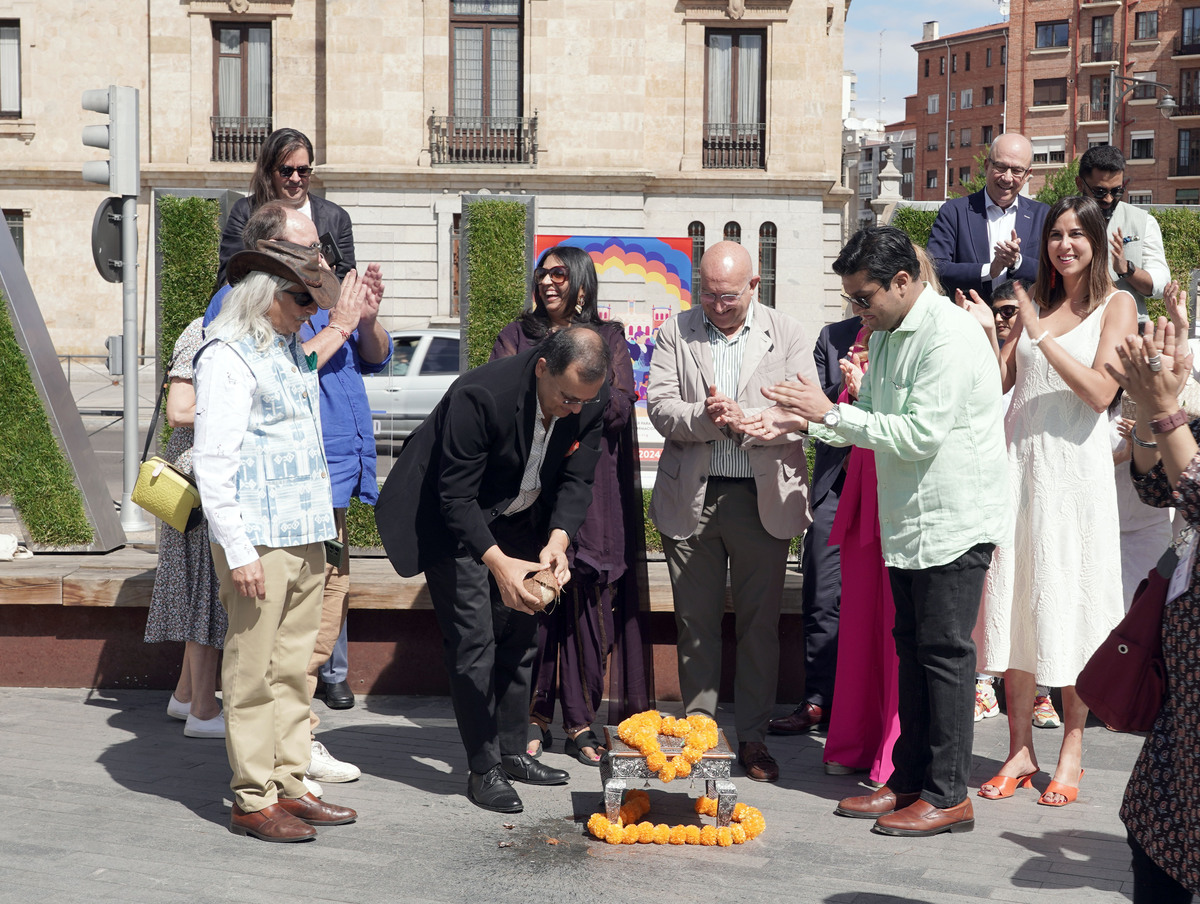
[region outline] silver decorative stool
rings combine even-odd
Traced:
[[[607,753],[601,758],[600,771],[604,789],[606,815],[611,823],[618,820],[624,792],[639,785],[642,781],[658,778],[648,767],[645,756],[638,750],[627,745],[619,738],[617,726],[605,725],[604,730]],[[718,730],[717,746],[705,753],[700,761],[693,765],[689,775],[675,780],[686,782],[696,778],[705,780],[705,796],[717,799],[717,827],[729,826],[737,799],[737,790],[731,779],[731,770],[735,757],[722,730]],[[659,741],[664,755],[669,759],[681,753],[684,745],[684,739],[659,735]]]

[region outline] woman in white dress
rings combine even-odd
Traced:
[[[978,795],[992,800],[1011,796],[1017,787],[1030,787],[1038,766],[1033,744],[1032,709],[1037,683],[1062,688],[1064,735],[1054,776],[1038,803],[1059,807],[1076,800],[1082,773],[1082,736],[1088,710],[1074,691],[1075,680],[1089,656],[1123,615],[1117,499],[1106,411],[1118,388],[1104,364],[1117,364],[1116,345],[1136,330],[1136,308],[1130,294],[1113,290],[1109,276],[1107,227],[1099,208],[1091,198],[1071,197],[1057,201],[1048,215],[1040,246],[1039,274],[1033,289],[1036,305],[1023,290],[1017,290],[1018,320],[999,357],[1004,390],[1014,389],[1005,423],[1010,456],[1010,482],[1017,514],[1013,546],[996,551],[986,584],[985,672],[1004,675],[1010,735],[1009,755],[998,775],[982,785]]]

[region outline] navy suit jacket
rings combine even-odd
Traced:
[[[814,348],[814,359],[822,388],[831,401],[837,402],[842,386],[842,376],[839,365],[840,359],[848,355],[862,324],[859,318],[855,316],[845,320],[825,326],[818,335]],[[817,441],[815,451],[811,502],[814,506],[818,505],[835,482],[842,469],[843,462],[848,455],[851,447],[836,447]]]
[[[437,559],[465,552],[477,560],[496,542],[490,526],[517,497],[531,449],[537,408],[535,368],[541,349],[535,348],[479,366],[454,381],[437,407],[408,438],[383,487],[374,514],[385,551],[399,575],[413,576]],[[591,487],[600,452],[609,388],[605,383],[596,402],[556,421],[540,472],[541,490],[534,513],[546,533],[559,527],[573,538],[584,520],[591,502]]]
[[[981,279],[982,266],[992,260],[992,245],[989,241],[985,189],[963,198],[952,199],[943,204],[933,224],[927,250],[934,261],[946,295],[953,301],[956,289],[961,289],[966,296],[972,288],[987,302],[991,302],[992,282]],[[1017,203],[1016,231],[1021,243],[1021,265],[1014,276],[1030,287],[1037,277],[1040,246],[1044,224],[1049,206],[1022,195]]]
[[[351,219],[348,213],[337,204],[310,194],[312,217],[318,236],[331,234],[342,258],[335,268],[336,274],[340,280],[356,265]],[[250,196],[245,196],[237,200],[231,209],[222,233],[219,252],[218,286],[224,284],[226,267],[230,256],[244,249],[242,233],[247,221],[253,213]]]

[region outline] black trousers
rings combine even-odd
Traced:
[[[838,546],[829,546],[829,539],[845,477],[845,470],[840,470],[835,482],[812,510],[813,521],[806,532],[802,550],[802,615],[805,649],[805,693],[803,701],[827,709],[832,706],[836,666],[841,593],[840,550]]]
[[[500,764],[500,756],[525,753],[528,728],[532,665],[536,652],[536,617],[505,606],[487,567],[461,550],[459,555],[438,559],[424,570],[437,622],[443,635],[443,653],[450,680],[452,702],[471,771],[481,774]],[[509,518],[501,517],[491,525],[498,544],[505,554],[536,562],[540,547],[532,516],[524,512]]]
[[[916,570],[888,568],[896,611],[894,635],[899,662],[898,679],[900,735],[893,749],[894,772],[887,783],[895,792],[916,793],[936,808],[949,808],[966,800],[974,730],[974,687],[977,653],[971,636],[981,601],[981,595],[994,544],[978,544],[947,564]]]
[[[1133,904],[1190,904],[1193,900],[1193,894],[1168,874],[1152,860],[1132,834],[1127,834],[1127,840],[1132,852],[1132,868],[1134,876]]]

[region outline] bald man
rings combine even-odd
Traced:
[[[932,227],[927,249],[934,260],[946,295],[953,300],[957,289],[967,295],[973,289],[990,304],[992,290],[1008,280],[1019,279],[1031,286],[1037,278],[1040,240],[1048,206],[1021,194],[1031,175],[1032,147],[1028,139],[1018,133],[1004,133],[988,148],[985,188],[966,197],[949,200],[943,204]]]
[[[650,420],[665,439],[649,512],[662,535],[673,589],[680,684],[686,712],[715,716],[721,675],[722,624],[727,573],[731,582],[737,641],[734,693],[739,760],[749,778],[759,781],[777,781],[780,769],[765,745],[767,725],[775,699],[779,659],[778,622],[789,542],[811,523],[804,446],[794,434],[764,443],[731,429],[766,406],[759,389],[800,374],[817,382],[812,344],[796,321],[754,301],[759,277],[754,275],[748,251],[738,243],[720,242],[705,252],[700,265],[700,303],[670,318],[660,329],[649,373],[648,404]]]

